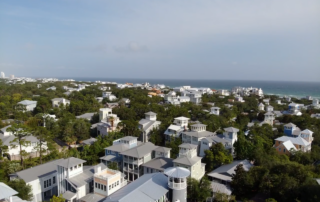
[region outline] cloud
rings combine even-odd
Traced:
[[[133,52],[144,52],[148,51],[148,47],[144,45],[139,45],[139,44],[135,42],[131,42],[125,46],[118,46],[114,47],[114,50],[117,52],[122,52],[126,53]]]

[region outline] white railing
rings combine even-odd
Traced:
[[[187,187],[187,183],[186,182],[178,183],[172,182],[168,182],[168,186],[171,188],[180,190],[178,189],[185,189]]]

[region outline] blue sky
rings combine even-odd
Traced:
[[[160,0],[56,0],[52,1],[34,0],[2,0],[0,5],[0,70],[9,75],[39,77],[86,77],[129,78],[208,79],[320,81],[320,0],[265,0],[261,1],[251,0]]]

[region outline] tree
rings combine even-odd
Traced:
[[[62,195],[62,193],[60,196],[55,196],[55,194],[51,200],[50,198],[50,202],[65,202],[65,200]]]
[[[29,134],[29,132],[28,128],[24,125],[20,123],[16,124],[17,123],[14,123],[10,126],[12,127],[7,128],[7,131],[12,132],[12,134],[16,137],[9,143],[11,143],[11,147],[14,148],[18,145],[14,144],[15,143],[17,143],[19,146],[20,160],[21,167],[23,164],[23,151],[22,147],[27,147],[30,142],[25,139]]]
[[[220,192],[214,194],[214,202],[232,202],[235,201],[233,202],[237,201],[235,200],[235,196],[233,195],[230,196],[224,193],[218,193]]]
[[[180,138],[175,138],[173,137],[169,143],[166,143],[166,147],[172,148],[171,149],[171,155],[170,155],[173,159],[178,157],[179,151],[179,145],[183,143],[182,142]]]
[[[33,132],[33,134],[38,140],[37,144],[35,148],[38,152],[39,150],[39,156],[40,164],[42,164],[42,155],[44,152],[48,142],[52,140],[50,133],[45,127],[38,126]]]
[[[247,175],[246,171],[244,169],[242,164],[237,165],[237,166],[235,170],[235,174],[232,175],[231,188],[233,189],[232,194],[237,196],[241,198],[241,197],[245,196],[248,190],[247,186],[246,188]]]
[[[206,164],[206,169],[208,172],[212,170],[214,168],[222,165],[223,164],[227,164],[231,163],[233,159],[231,154],[230,154],[228,150],[226,150],[222,143],[218,143],[211,146],[210,150],[206,150],[205,153],[204,161],[207,165]]]
[[[108,164],[108,168],[115,170],[119,170],[118,165],[118,163],[116,162],[112,162]]]
[[[236,158],[237,159],[241,160],[244,159],[250,159],[252,158],[252,154],[254,149],[254,145],[248,140],[246,140],[245,136],[243,134],[239,134],[238,136],[238,140],[233,145]]]
[[[20,179],[15,179],[11,181],[10,181],[7,183],[10,187],[18,192],[18,194],[17,196],[24,200],[29,201],[31,201],[33,197],[32,193],[32,189],[31,185],[27,185],[24,180]]]

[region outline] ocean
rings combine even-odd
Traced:
[[[308,96],[312,96],[314,98],[320,98],[320,82],[303,82],[281,81],[247,81],[241,80],[237,81],[233,80],[197,80],[175,79],[142,79],[108,78],[82,78],[68,78],[78,81],[105,81],[121,83],[143,83],[148,82],[151,84],[165,84],[166,86],[173,87],[184,86],[188,85],[194,87],[208,87],[212,89],[226,89],[231,90],[234,86],[249,87],[253,87],[262,88],[264,94],[283,96],[286,95],[292,97],[300,98]],[[68,79],[66,78],[57,78],[60,79]]]

